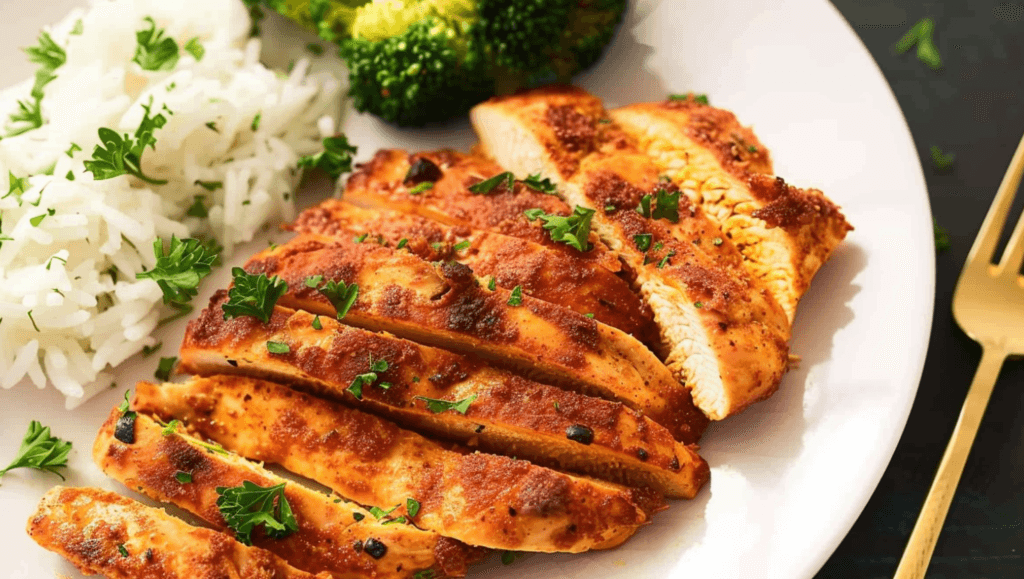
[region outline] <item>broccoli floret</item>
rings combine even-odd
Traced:
[[[316,33],[325,40],[332,42],[350,36],[350,28],[355,18],[357,8],[372,0],[275,0],[278,5],[275,9],[282,14]]]
[[[416,1],[387,0],[358,7],[351,29],[352,38],[342,41],[341,54],[349,67],[351,96],[356,110],[372,113],[399,125],[418,125],[464,113],[469,107],[490,95],[494,87],[471,31],[477,19],[474,3],[468,0]]]
[[[613,36],[626,6],[626,0],[479,0],[480,21],[475,30],[491,59],[498,68],[499,87],[505,90],[521,85],[534,85],[555,80],[567,81],[575,74],[595,63]]]

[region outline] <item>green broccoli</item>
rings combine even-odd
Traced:
[[[572,76],[594,64],[612,38],[626,8],[626,0],[362,0],[262,0],[267,5],[318,33],[322,38],[340,43],[340,54],[349,67],[351,92],[356,109],[399,125],[419,125],[463,114],[472,106],[490,96],[555,81],[568,81]],[[258,5],[261,0],[245,0]]]
[[[352,38],[341,41],[341,54],[349,68],[350,92],[356,110],[372,113],[399,125],[421,125],[430,121],[448,118],[464,112],[475,103],[488,97],[493,89],[493,82],[471,30],[477,19],[473,3],[467,0],[448,0],[425,2],[403,2],[399,0],[388,0],[364,5],[358,9],[351,28]]]

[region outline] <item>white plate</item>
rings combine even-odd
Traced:
[[[535,555],[519,559],[510,570],[494,562],[473,571],[473,577],[574,578],[752,577],[811,578],[845,535],[874,489],[902,432],[920,378],[929,333],[934,293],[934,257],[929,206],[916,152],[896,102],[872,59],[837,11],[824,0],[663,1],[636,2],[610,53],[581,83],[613,106],[689,90],[709,93],[712,103],[734,110],[772,150],[778,172],[796,185],[820,187],[842,206],[855,230],[820,273],[800,308],[791,349],[804,359],[773,398],[708,431],[701,450],[712,467],[711,483],[695,501],[675,503],[619,550],[578,556]],[[103,477],[90,460],[91,441],[102,419],[133,380],[151,377],[156,358],[130,362],[120,374],[120,387],[69,413],[55,391],[21,387],[0,394],[0,463],[12,457],[29,420],[37,417],[74,442],[68,484],[124,489]],[[29,540],[22,529],[36,501],[57,479],[38,472],[15,471],[5,477],[0,492],[0,577],[52,577],[54,573],[77,577],[71,567]],[[56,20],[72,2],[0,2],[0,85],[7,85],[32,73],[16,48],[32,43],[38,26]],[[474,140],[465,121],[438,130],[400,131],[367,117],[351,116],[344,129],[366,156],[378,147],[467,147]],[[166,331],[163,355],[171,355],[183,329],[179,326]],[[206,295],[226,279],[224,271],[206,285]]]

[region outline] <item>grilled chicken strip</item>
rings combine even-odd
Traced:
[[[739,412],[752,403],[772,395],[788,365],[788,320],[779,303],[745,271],[741,254],[715,224],[671,183],[661,182],[659,170],[647,156],[640,154],[629,137],[609,122],[599,100],[573,87],[549,87],[512,96],[494,98],[474,108],[470,116],[485,148],[499,163],[518,174],[539,172],[560,183],[561,194],[572,204],[595,209],[593,229],[636,272],[640,293],[653,311],[667,350],[663,354],[669,367],[692,389],[696,405],[715,421]],[[650,204],[647,218],[638,211],[646,195]],[[669,202],[659,209],[656,198],[665,196]]]
[[[480,453],[462,454],[377,417],[271,383],[247,378],[224,376],[194,379],[187,384],[138,384],[133,405],[137,411],[183,419],[189,429],[247,458],[271,462],[330,487],[341,496],[365,505],[398,509],[392,515],[405,517],[417,526],[472,545],[500,549],[547,552],[577,552],[615,547],[650,520],[650,514],[666,506],[655,493],[560,473],[520,460]],[[405,509],[409,498],[419,502],[419,510],[414,514]]]
[[[397,150],[381,150],[349,178],[344,195],[345,200],[360,206],[386,209],[419,216],[454,227],[466,227],[517,238],[547,247],[549,251],[560,255],[566,263],[565,273],[593,288],[604,287],[598,298],[606,303],[603,308],[591,310],[594,314],[610,308],[617,312],[615,326],[651,345],[658,338],[651,311],[630,288],[631,274],[623,270],[621,261],[592,233],[589,238],[590,250],[583,252],[553,239],[538,221],[530,222],[523,212],[538,208],[548,214],[571,215],[573,209],[556,196],[534,190],[517,181],[509,191],[505,182],[485,194],[474,193],[468,187],[504,172],[501,167],[485,159],[445,150],[412,154]],[[434,187],[415,195],[409,192],[429,178]]]
[[[482,550],[471,548],[451,539],[407,525],[384,525],[363,508],[285,480],[237,455],[212,453],[179,430],[165,436],[162,426],[145,415],[137,415],[134,424],[134,442],[128,445],[114,435],[121,412],[115,408],[100,430],[93,448],[94,461],[108,475],[130,488],[157,500],[171,503],[197,515],[221,531],[232,534],[217,504],[217,487],[239,487],[245,480],[265,488],[285,483],[284,493],[299,527],[295,533],[279,539],[268,537],[260,531],[252,533],[253,544],[275,554],[294,566],[310,573],[327,572],[336,579],[377,578],[405,578],[415,572],[431,569],[433,576],[465,576],[467,562],[482,555]],[[386,546],[386,551],[366,550],[364,546],[375,541]],[[178,479],[187,475],[185,483]]]
[[[684,423],[692,414],[690,394],[646,346],[622,332],[567,309],[523,295],[518,306],[509,290],[488,290],[467,266],[451,262],[430,264],[405,251],[345,238],[330,238],[306,234],[252,257],[245,267],[250,273],[278,276],[289,284],[288,291],[277,303],[282,306],[334,317],[337,311],[326,296],[306,283],[312,277],[358,285],[358,298],[344,316],[343,323],[376,331],[385,331],[423,344],[469,353],[526,374],[544,382],[619,401],[673,427]]]
[[[725,234],[742,252],[749,270],[773,295],[785,310],[790,321],[794,318],[798,301],[808,287],[814,275],[851,228],[836,205],[815,189],[799,189],[774,176],[767,151],[748,128],[741,126],[732,113],[689,99],[637,104],[610,111],[611,119],[637,141],[639,149],[650,156],[661,172],[671,178],[689,198],[720,226]]]
[[[46,493],[28,523],[27,531],[30,537],[43,547],[64,557],[86,575],[100,574],[111,579],[213,579],[236,578],[311,579],[332,579],[327,572],[315,575],[294,568],[272,553],[256,547],[247,547],[225,534],[202,528],[192,527],[158,509],[149,507],[108,491],[94,488],[69,488],[57,486]]]
[[[400,245],[426,261],[455,260],[470,267],[478,276],[492,278],[496,286],[511,290],[517,286],[530,296],[568,308],[623,331],[654,347],[658,344],[652,316],[626,282],[608,270],[579,257],[575,250],[557,250],[530,240],[461,225],[451,226],[418,215],[379,208],[364,208],[339,200],[328,200],[320,205],[304,211],[289,228],[298,232],[350,238],[366,235],[365,242],[376,242],[396,248]]]
[[[321,318],[319,330],[313,327],[314,315],[277,308],[267,325],[249,316],[224,321],[220,306],[224,297],[221,293],[201,315],[189,324],[180,352],[182,371],[202,375],[241,374],[292,385],[360,409],[380,414],[409,428],[470,444],[489,452],[504,454],[633,486],[648,486],[672,498],[692,498],[709,477],[708,465],[691,449],[675,441],[669,431],[641,414],[628,410],[622,404],[585,396],[533,382],[467,357],[409,342],[387,334],[377,334]],[[358,399],[349,388],[362,375],[372,371],[371,361],[385,360],[388,370],[376,373],[376,384],[362,384]],[[465,412],[430,410],[426,399],[450,401],[472,400]],[[289,346],[286,353],[271,353],[266,346],[269,341]]]

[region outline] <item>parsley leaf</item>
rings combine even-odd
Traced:
[[[495,190],[500,185],[504,183],[507,190],[512,191],[514,184],[514,175],[510,172],[504,172],[482,181],[481,181],[469,187],[469,191],[476,194],[488,194]]]
[[[177,419],[172,419],[168,424],[164,425],[161,431],[161,435],[165,437],[170,436],[176,433],[178,426],[182,423]]]
[[[676,191],[671,193],[662,188],[657,190],[655,196],[653,196],[654,205],[653,210],[651,206],[652,195],[648,194],[642,197],[639,205],[636,210],[645,217],[653,219],[665,219],[673,223],[678,223],[679,219],[679,213],[678,209],[681,191]]]
[[[496,278],[492,275],[490,279],[488,282],[488,286],[487,286],[490,291],[495,291],[496,289]]]
[[[246,545],[251,545],[252,532],[261,524],[267,536],[277,539],[284,538],[298,530],[298,525],[284,492],[286,482],[272,487],[262,487],[249,481],[244,481],[240,487],[217,487],[216,491],[219,497],[216,503],[226,523],[235,533],[236,540]]]
[[[233,284],[228,293],[229,300],[222,305],[225,320],[236,317],[249,316],[259,319],[264,323],[269,322],[275,305],[279,299],[288,289],[288,284],[275,276],[269,280],[265,274],[253,275],[238,267],[232,268]]]
[[[190,238],[180,240],[173,235],[167,253],[164,252],[163,240],[159,237],[154,241],[153,248],[157,263],[152,270],[136,274],[136,279],[150,279],[156,281],[163,293],[163,303],[185,304],[197,295],[200,281],[211,273],[212,267],[219,256],[198,240]]]
[[[669,100],[674,101],[681,101],[692,100],[695,102],[706,105],[709,105],[709,100],[706,94],[697,94],[690,92],[691,93],[679,94],[669,94]]]
[[[507,302],[507,305],[514,307],[520,306],[522,303],[522,288],[520,285],[516,285],[510,293],[510,296]]]
[[[164,36],[164,29],[157,29],[156,24],[152,17],[147,17],[143,20],[149,24],[149,28],[136,32],[137,45],[135,54],[132,60],[140,65],[143,70],[152,71],[168,71],[174,68],[179,58],[179,47],[173,38]]]
[[[949,250],[951,246],[948,232],[933,219],[933,224],[934,236],[936,251],[941,253]]]
[[[567,217],[555,214],[547,214],[539,209],[531,209],[523,212],[531,222],[539,218],[543,221],[543,228],[549,231],[549,235],[553,241],[564,243],[582,252],[588,251],[590,247],[588,239],[590,232],[592,217],[596,211],[576,205],[572,215]]]
[[[955,154],[951,153],[943,153],[941,149],[936,145],[932,145],[930,151],[934,167],[938,172],[947,171],[952,168],[955,160]]]
[[[324,151],[316,154],[302,157],[298,163],[298,167],[318,167],[326,172],[333,179],[338,179],[341,174],[351,171],[353,156],[357,151],[357,147],[350,145],[345,135],[333,136],[323,139]]]
[[[251,128],[252,132],[256,132],[260,125],[262,113],[260,112],[255,115],[251,124]]]
[[[184,49],[192,55],[196,61],[201,61],[205,53],[205,49],[200,42],[198,37],[194,37],[187,42],[184,46]]]
[[[39,65],[35,75],[35,81],[30,93],[30,99],[26,101],[17,101],[18,110],[10,115],[7,136],[15,136],[39,127],[43,124],[40,105],[43,95],[43,88],[57,76],[53,72],[66,62],[66,52],[55,43],[48,33],[41,32],[38,40],[39,45],[24,49],[30,61]]]
[[[319,315],[316,315],[313,320],[311,324],[312,328],[316,330],[322,330],[323,326]]]
[[[157,370],[155,371],[154,375],[158,380],[165,381],[170,380],[170,375],[174,368],[177,362],[177,357],[171,356],[173,357],[161,357],[159,361]]]
[[[416,396],[415,399],[424,401],[428,410],[433,413],[437,414],[447,411],[454,411],[459,413],[465,415],[472,403],[477,399],[478,395],[474,393],[472,396],[456,401],[450,401],[437,399],[433,399],[421,396]]]
[[[354,283],[346,285],[344,282],[331,280],[326,282],[322,287],[310,286],[311,287],[316,287],[317,291],[329,300],[336,310],[336,315],[339,320],[343,318],[354,304],[358,296],[359,287]],[[308,285],[310,280],[306,280]]]
[[[904,53],[916,45],[917,49],[916,55],[919,60],[934,70],[939,70],[943,67],[941,56],[934,42],[934,32],[935,22],[930,18],[922,18],[907,32],[902,36],[895,46],[895,50],[899,53]]]
[[[653,234],[646,233],[642,234],[634,235],[633,238],[634,242],[638,250],[641,251],[646,252],[651,246],[653,238]]]
[[[5,468],[0,471],[0,478],[9,471],[20,468],[30,468],[55,474],[64,480],[64,476],[57,469],[67,466],[67,458],[72,446],[71,442],[65,441],[50,435],[50,427],[43,427],[40,422],[33,420],[30,424],[14,460]]]
[[[175,479],[182,484],[187,484],[193,482],[193,476],[191,473],[183,471],[178,471],[175,475]]]
[[[374,361],[371,356],[369,359],[370,365],[370,371],[366,373],[357,375],[346,391],[350,393],[357,399],[361,400],[363,387],[371,385],[378,380],[379,374],[388,370],[389,366],[387,360],[381,359]],[[391,384],[380,384],[386,390]]]
[[[429,181],[425,181],[416,185],[407,192],[411,195],[418,195],[430,190],[434,187],[434,183]]]
[[[287,343],[272,341],[267,341],[266,346],[269,353],[276,354],[286,354],[290,352],[290,347]]]
[[[412,498],[407,498],[406,503],[406,511],[410,517],[415,517],[418,513],[420,509],[420,502]]]
[[[668,265],[670,258],[674,256],[677,253],[673,250],[670,250],[659,262],[657,265],[657,269],[661,269]]]
[[[143,173],[141,167],[141,158],[146,147],[155,148],[156,140],[153,134],[155,130],[163,127],[168,120],[161,112],[151,117],[152,97],[147,105],[143,105],[144,116],[133,138],[127,134],[121,135],[111,129],[103,127],[98,129],[101,144],[95,147],[91,159],[84,161],[85,170],[93,173],[94,180],[104,180],[127,174],[132,175],[150,184],[159,185],[167,184],[166,180],[153,179]]]
[[[522,181],[524,185],[536,191],[552,195],[556,194],[556,185],[548,178],[543,178],[539,172],[535,174],[532,174]]]

